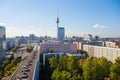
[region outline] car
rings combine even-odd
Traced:
[[[33,64],[29,63],[25,65],[28,67],[32,65]]]
[[[29,63],[28,62],[27,66],[31,66],[33,64]]]
[[[24,74],[17,77],[21,80],[25,78],[28,78],[28,75],[26,74]]]
[[[23,69],[22,72],[29,72],[30,70],[28,67],[27,69]]]
[[[34,61],[31,59],[27,62],[30,63]]]
[[[27,75],[27,72],[23,72],[23,74]]]
[[[23,65],[22,68],[27,68],[27,66],[25,65]]]
[[[35,56],[32,56],[33,61],[35,58]]]
[[[27,78],[25,79],[21,79],[17,78],[17,80],[29,80]]]

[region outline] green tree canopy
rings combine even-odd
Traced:
[[[67,70],[71,71],[72,73],[76,68],[77,70],[77,59],[73,56],[69,56],[67,59],[66,64],[67,62]]]
[[[115,63],[111,66],[110,71],[110,76],[112,80],[120,80],[120,57],[118,57],[115,61]]]
[[[60,57],[58,63],[58,68],[62,70],[66,70],[67,68],[67,56],[63,56],[65,57]]]
[[[104,80],[105,77],[109,75],[109,67],[110,67],[108,62],[105,58],[101,58],[89,57],[91,58],[87,58],[84,63],[83,68],[83,75],[85,80]]]
[[[14,52],[21,46],[18,45],[14,47],[9,51]]]
[[[61,80],[69,80],[71,76],[71,73],[65,70],[63,70],[61,74],[63,74],[61,76]]]
[[[56,58],[54,57],[50,58],[49,59],[49,63],[51,68],[53,69],[57,68],[57,62],[58,62]]]
[[[99,58],[93,57],[89,57],[85,59],[81,59],[79,60],[72,56],[63,56],[65,57],[56,58],[54,57],[49,59],[49,61],[51,69],[53,69],[53,72],[51,78],[53,80],[103,80],[107,77],[109,77],[110,70],[109,70],[112,64],[104,57]],[[118,71],[113,75],[113,73],[111,73],[111,77],[114,79],[112,80],[119,80],[120,74],[119,76],[120,65],[119,67],[120,63],[120,59],[118,59],[120,58],[116,59],[116,63],[114,65],[111,69],[111,72],[115,71],[113,70]],[[116,78],[113,78],[113,76],[116,76],[118,77]],[[115,65],[116,64],[118,65]]]
[[[31,52],[33,49],[33,47],[31,46],[27,46],[26,48],[26,52],[32,53]]]
[[[0,70],[0,80],[3,76],[3,72],[4,71]]]
[[[52,74],[51,79],[54,80],[61,80],[61,74],[62,76],[60,69],[58,68],[56,68]]]
[[[53,53],[53,48],[50,48],[48,51],[48,53]]]
[[[52,80],[69,80],[71,76],[71,73],[65,70],[62,71],[58,68],[56,68],[53,73],[51,77]]]

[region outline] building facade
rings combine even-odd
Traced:
[[[92,41],[88,43],[88,45],[99,46],[104,46],[104,42],[102,41]]]
[[[0,51],[4,50],[3,49],[3,42],[5,42],[6,38],[6,30],[4,26],[0,26]]]
[[[77,47],[77,50],[82,50],[83,48],[83,44],[80,42],[73,42],[73,45],[74,43]]]
[[[86,51],[87,51],[87,52],[90,57],[95,56],[93,57],[98,57],[98,58],[103,56],[104,57],[108,60],[112,62],[114,62],[116,58],[120,56],[120,49],[116,48],[105,47],[97,46],[87,45],[83,45],[83,50]]]
[[[107,47],[115,48],[116,44],[117,43],[113,42],[106,41],[105,44],[106,48]]]
[[[6,42],[5,40],[4,43],[3,48],[6,50],[8,50],[15,46],[15,39],[13,38],[6,38]]]
[[[1,54],[0,58],[2,58],[4,55],[4,48],[3,50],[6,38],[6,30],[4,26],[0,26],[0,56]]]
[[[58,36],[57,34],[59,40],[64,40],[65,35],[65,31],[64,27],[58,27],[58,34],[57,32]]]
[[[0,26],[0,41],[5,41],[6,39],[6,30],[4,26]]]
[[[74,44],[69,44],[57,43],[58,44],[54,43],[43,43],[39,45],[40,47],[40,52],[43,53],[47,53],[48,52],[50,48],[52,48],[54,52],[62,52],[75,53],[77,52],[77,46]]]

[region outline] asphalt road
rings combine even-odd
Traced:
[[[24,80],[32,80],[34,72],[36,60],[38,59],[38,56],[34,54],[38,54],[34,52],[31,53],[28,55],[27,54],[27,58],[23,61],[22,61],[20,66],[13,76],[12,76],[11,80],[21,80],[17,78],[19,77],[18,76],[24,75],[23,74],[22,69],[23,71],[23,66],[28,65],[30,60],[32,60],[32,62],[30,64],[32,65],[27,68],[31,70],[25,73],[28,75],[28,78],[21,79]],[[34,58],[34,59],[31,58],[35,57]]]

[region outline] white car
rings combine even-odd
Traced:
[[[23,75],[18,76],[18,80],[19,78],[20,80],[28,78],[28,75],[27,74],[23,74]]]

